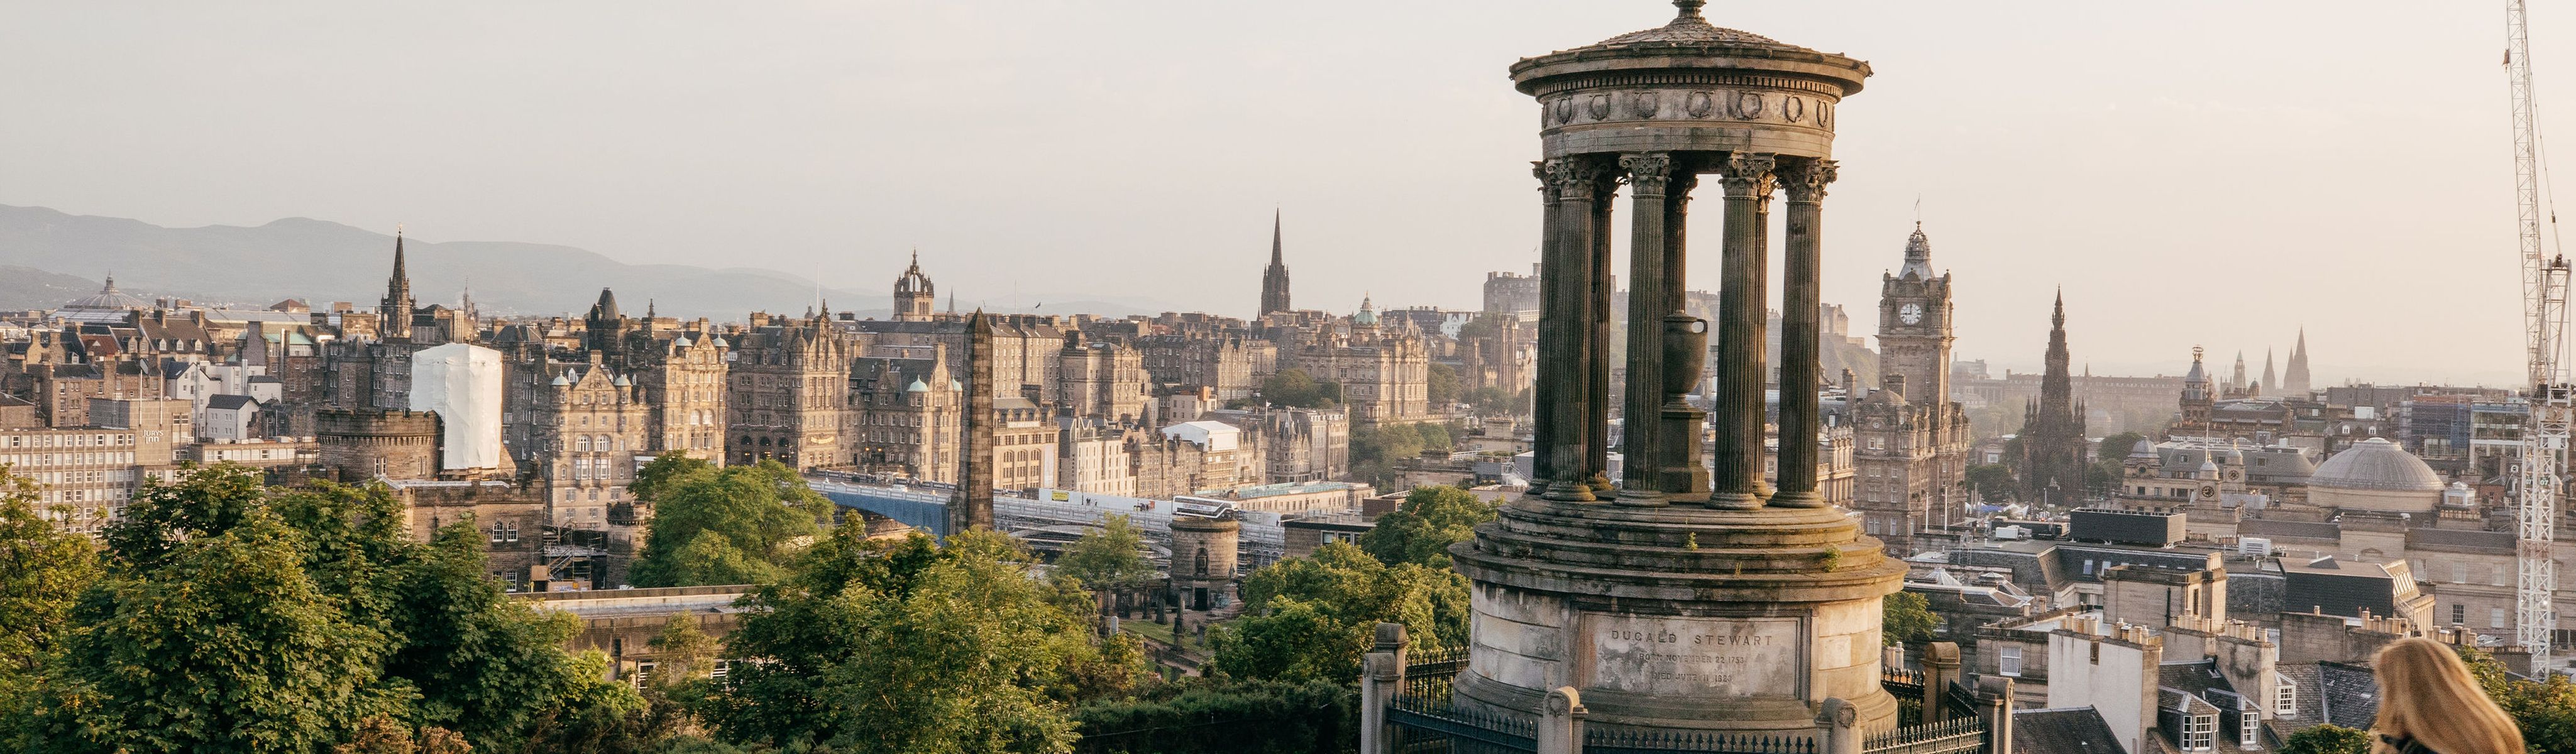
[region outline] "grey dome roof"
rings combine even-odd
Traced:
[[[1595,44],[1592,48],[1627,45],[1677,44],[1684,45],[1725,45],[1763,47],[1798,50],[1804,49],[1752,33],[1714,26],[1700,15],[1701,0],[1681,0],[1675,3],[1681,11],[1673,21],[1663,26],[1619,35]]]
[[[98,310],[149,309],[153,307],[152,302],[120,291],[111,275],[106,278],[103,289],[98,293],[78,298],[64,304],[59,308],[75,310]]]
[[[2444,490],[2444,482],[2427,464],[2398,445],[2382,438],[2370,438],[2338,453],[2319,466],[2309,480],[2310,486],[2345,489],[2432,492]]]

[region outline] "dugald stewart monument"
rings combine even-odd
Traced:
[[[1544,219],[1531,489],[1450,551],[1456,568],[1474,582],[1471,657],[1455,681],[1455,704],[1498,712],[1541,710],[1555,689],[1573,688],[1593,728],[1652,731],[1811,732],[1831,698],[1850,726],[1879,731],[1895,727],[1899,703],[1881,687],[1881,600],[1899,589],[1906,568],[1818,493],[1816,443],[1781,442],[1776,487],[1764,482],[1767,313],[1780,310],[1779,436],[1816,437],[1819,430],[1819,282],[1823,261],[1824,200],[1838,168],[1831,155],[1838,105],[1871,75],[1866,62],[1712,25],[1701,16],[1702,0],[1677,0],[1678,14],[1669,24],[1519,61],[1509,69],[1518,90],[1537,99],[1542,159],[1534,163]],[[1624,207],[1632,252],[1628,282],[1622,471],[1610,477],[1612,235]],[[1695,261],[1722,267],[1713,412],[1701,412],[1682,399],[1699,382],[1712,324],[1685,312],[1684,269]],[[1721,200],[1703,227],[1724,239],[1717,260],[1693,260],[1684,252],[1694,193]],[[1769,301],[1765,283],[1776,248],[1784,273],[1783,301]],[[1784,238],[1767,236],[1775,199],[1786,216]],[[1714,468],[1702,467],[1702,422],[1712,429]]]

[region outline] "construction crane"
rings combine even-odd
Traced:
[[[2516,512],[2517,549],[2519,560],[2516,600],[2517,645],[2529,652],[2535,672],[2549,674],[2556,577],[2551,551],[2555,522],[2563,490],[2571,424],[2576,424],[2576,387],[2566,383],[2568,263],[2563,255],[2545,254],[2542,241],[2541,169],[2524,0],[2508,0],[2508,43],[2505,62],[2510,77],[2519,245],[2525,301],[2529,422],[2521,442],[2521,477]]]

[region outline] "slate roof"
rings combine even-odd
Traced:
[[[245,408],[255,408],[257,404],[256,400],[250,396],[238,395],[216,395],[209,398],[208,408],[212,410],[239,410]]]
[[[2446,529],[2411,528],[2406,531],[2407,545],[2410,549],[2427,546],[2450,550],[2461,550],[2494,554],[2512,554],[2517,552],[2515,535],[2511,532]]]
[[[2332,662],[2320,662],[2315,665],[2319,673],[2320,682],[2323,720],[2332,724],[2359,729],[2368,729],[2377,716],[2378,692],[2375,675],[2366,667]]]
[[[2088,707],[2018,710],[2013,714],[2012,743],[2014,751],[2032,754],[2128,754],[2119,743],[2119,739],[2094,707]]]
[[[2339,524],[2328,522],[2289,521],[2254,518],[2240,521],[2238,525],[2239,536],[2282,537],[2323,540],[2339,540],[2341,536]]]
[[[2217,670],[2214,657],[2197,660],[2162,663],[2159,669],[2159,686],[2174,689],[2193,696],[2205,698],[2207,692],[2213,688],[2234,693],[2234,689]]]

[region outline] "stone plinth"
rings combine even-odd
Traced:
[[[1240,521],[1229,518],[1201,518],[1190,516],[1174,516],[1170,526],[1172,545],[1169,572],[1172,589],[1180,604],[1190,609],[1205,610],[1217,609],[1231,603],[1233,582],[1238,564]]]
[[[1897,702],[1881,688],[1881,598],[1900,589],[1905,568],[1836,509],[1713,510],[1693,507],[1641,508],[1532,499],[1505,506],[1498,520],[1479,527],[1475,540],[1452,547],[1454,566],[1474,582],[1472,660],[1455,684],[1459,704],[1520,711],[1540,709],[1547,690],[1568,685],[1580,690],[1592,725],[1619,728],[1794,732],[1812,730],[1818,705],[1834,696],[1853,702],[1862,730],[1894,728]]]

